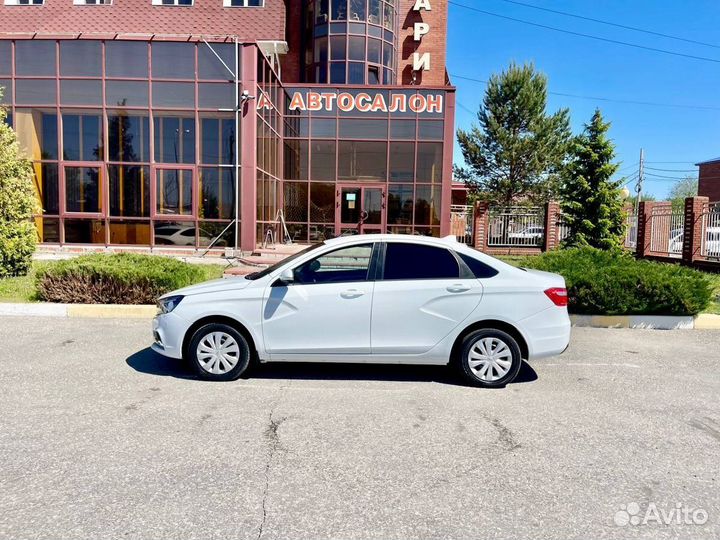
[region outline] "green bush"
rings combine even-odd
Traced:
[[[37,204],[32,181],[32,170],[30,162],[21,155],[15,134],[11,128],[5,123],[6,111],[0,106],[0,278],[12,276],[25,275],[29,270],[38,235],[32,217],[37,211]],[[0,98],[2,95],[2,87],[0,87]]]
[[[570,313],[582,314],[630,315],[635,314],[658,315],[694,315],[704,310],[712,298],[712,285],[710,279],[703,273],[680,265],[638,260],[620,250],[606,251],[586,247],[549,252],[539,256],[526,259],[519,265],[560,274],[565,278],[568,290]]]
[[[110,255],[100,254],[87,255],[63,261],[41,265],[36,274],[36,282],[38,297],[43,301],[69,303],[130,304],[145,304],[154,303],[158,296],[170,291],[202,281],[206,278],[207,273],[203,267],[186,263],[166,257],[122,253]]]

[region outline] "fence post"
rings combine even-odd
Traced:
[[[561,212],[559,203],[554,201],[550,201],[546,204],[545,223],[545,236],[544,251],[549,251],[559,247],[558,226]]]
[[[474,232],[473,247],[478,250],[483,252],[487,251],[487,239],[489,223],[489,203],[485,201],[479,201],[475,203],[474,214],[474,224],[473,228]]]
[[[701,258],[701,253],[703,237],[703,216],[705,208],[709,201],[708,197],[696,197],[686,197],[684,208],[684,229],[683,238],[682,261],[686,264],[691,264],[696,260]]]
[[[651,237],[651,229],[650,218],[654,206],[654,202],[648,201],[640,201],[639,206],[637,220],[638,220],[637,229],[636,252],[636,258],[642,258],[650,251]]]

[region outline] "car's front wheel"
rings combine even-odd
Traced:
[[[485,329],[472,332],[465,337],[462,343],[460,356],[457,360],[461,372],[467,381],[476,386],[491,387],[501,387],[513,381],[519,372],[522,362],[522,355],[517,341],[510,335],[500,330],[492,329]]]
[[[220,323],[212,323],[201,327],[194,334],[188,346],[187,353],[188,359],[200,377],[209,380],[226,381],[235,380],[247,369],[250,359],[250,349],[247,341],[240,332],[228,325]]]

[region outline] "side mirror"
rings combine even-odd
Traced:
[[[295,281],[295,278],[293,269],[287,269],[283,270],[279,277],[279,279],[282,283],[287,284],[291,283]]]

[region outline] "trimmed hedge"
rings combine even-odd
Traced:
[[[553,251],[534,257],[528,257],[519,265],[560,274],[565,278],[568,290],[570,313],[582,314],[633,315],[695,315],[707,308],[712,296],[712,285],[710,279],[703,273],[680,265],[639,260],[619,250],[607,251],[586,247]]]
[[[205,280],[206,272],[199,266],[186,263],[167,257],[123,253],[110,255],[104,254],[92,254],[41,266],[36,273],[36,286],[39,299],[50,302],[113,304],[153,304],[159,296],[173,290]]]

